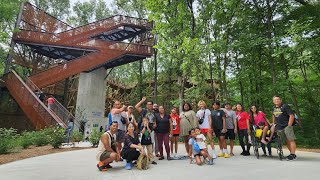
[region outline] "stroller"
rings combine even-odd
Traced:
[[[265,147],[267,147],[270,155],[271,153],[271,143],[274,143],[277,150],[277,153],[280,160],[284,159],[283,155],[282,142],[281,136],[277,135],[277,133],[276,132],[270,141],[267,145],[263,144],[261,141],[262,130],[258,127],[254,125],[253,124],[253,129],[251,137],[252,137],[252,143],[255,156],[256,156],[258,160],[260,156],[259,153],[259,148],[261,147],[264,153],[266,154],[266,150]]]

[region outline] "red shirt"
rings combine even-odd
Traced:
[[[51,97],[47,99],[49,105],[50,104],[54,104],[55,101],[53,97],[52,99]]]
[[[179,115],[175,114],[170,114],[172,125],[173,128],[172,129],[173,134],[180,134],[180,120]]]
[[[249,116],[250,115],[246,112],[244,111],[242,112],[238,112],[237,110],[236,114],[237,116],[238,126],[239,130],[242,130],[247,129],[247,123],[246,121],[250,119]]]

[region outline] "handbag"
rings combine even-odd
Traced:
[[[198,144],[196,143],[194,139],[193,140],[193,151],[197,153],[200,153],[200,148]]]
[[[137,169],[141,170],[145,170],[149,168],[149,159],[147,155],[141,154],[140,155],[137,161]]]
[[[204,109],[204,114],[202,118],[199,119],[199,123],[200,125],[203,124],[205,116],[205,111]]]
[[[126,119],[125,118],[121,116],[121,122],[124,124],[126,124]]]

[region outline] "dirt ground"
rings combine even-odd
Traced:
[[[90,147],[80,147],[64,148],[54,149],[52,146],[48,145],[47,146],[35,147],[37,146],[32,146],[26,149],[24,149],[18,150],[18,152],[7,154],[0,154],[0,165],[15,161],[33,157],[45,155],[55,153],[70,151],[85,149],[92,148]]]

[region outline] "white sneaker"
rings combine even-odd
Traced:
[[[213,159],[216,159],[217,157],[215,153],[213,153],[212,156]]]

